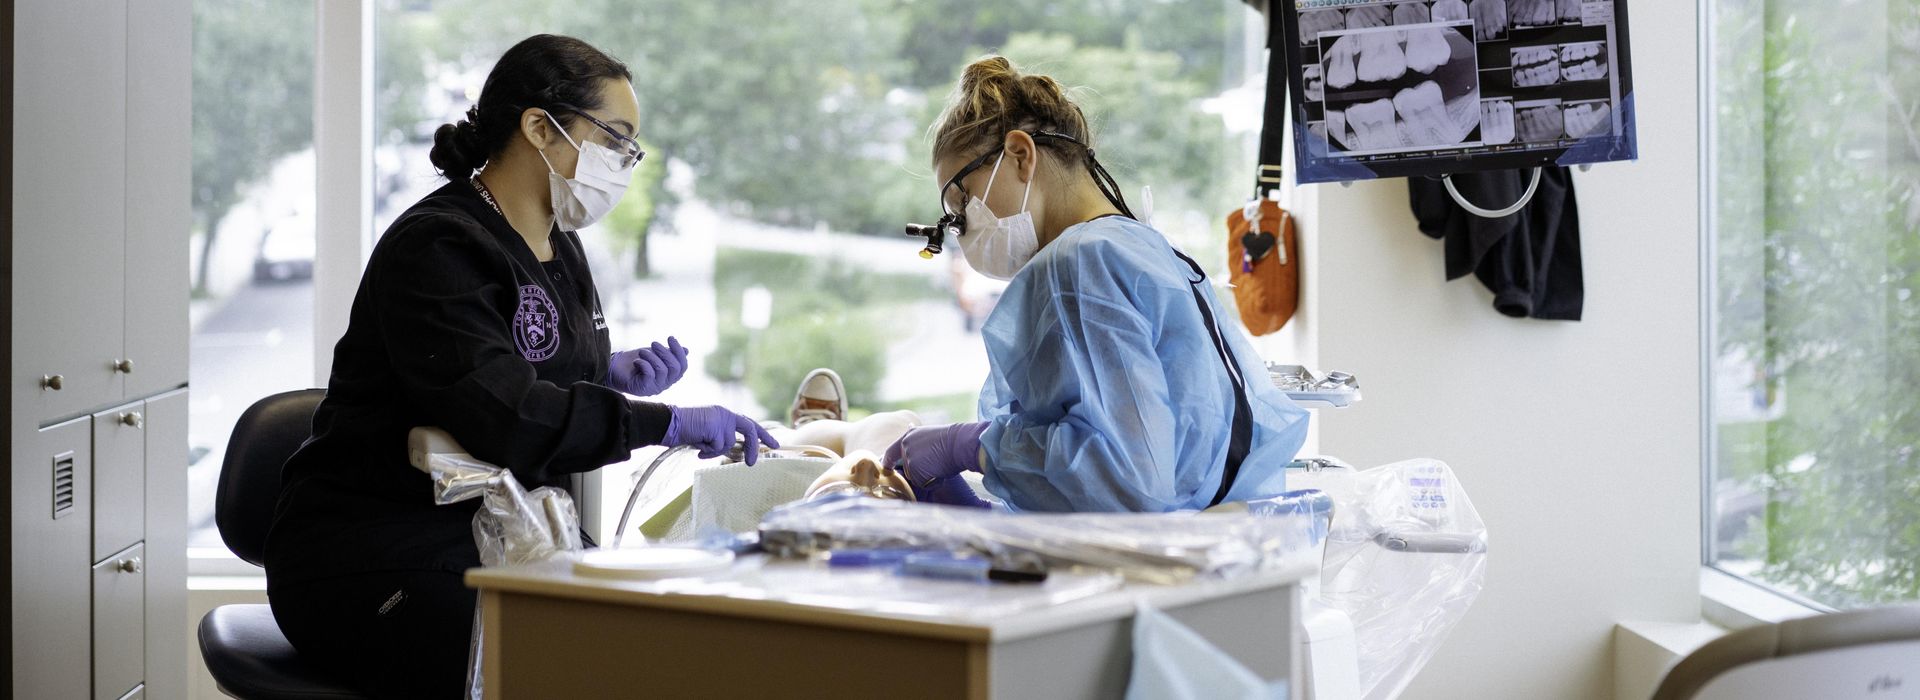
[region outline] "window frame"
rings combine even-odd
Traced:
[[[1715,561],[1716,526],[1715,495],[1719,433],[1715,414],[1717,341],[1719,331],[1717,301],[1718,219],[1716,89],[1714,66],[1716,0],[1700,0],[1696,6],[1698,34],[1697,65],[1699,203],[1698,208],[1700,290],[1699,294],[1700,428],[1700,506],[1702,618],[1729,631],[1836,611],[1833,607],[1721,567]]]
[[[374,180],[372,167],[374,0],[333,0],[315,3],[313,148],[315,153],[314,355],[313,382],[323,387],[330,371],[333,345],[346,326],[348,312],[372,242],[372,207]],[[195,547],[188,550],[189,590],[224,587],[213,583],[213,578],[264,577],[264,570],[243,561],[225,548]]]

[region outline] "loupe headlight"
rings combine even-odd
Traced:
[[[907,224],[904,231],[907,235],[926,238],[928,242],[925,248],[919,253],[923,259],[930,259],[942,252],[946,236],[958,237],[964,232],[964,218],[959,213],[950,213],[943,216],[935,225]]]

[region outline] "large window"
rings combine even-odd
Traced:
[[[432,132],[472,105],[494,60],[511,44],[535,32],[574,34],[629,63],[642,104],[641,136],[650,153],[621,207],[606,221],[583,232],[616,346],[635,346],[675,335],[695,351],[693,371],[662,399],[681,404],[719,403],[763,417],[783,418],[797,382],[813,366],[835,367],[845,379],[855,414],[908,407],[935,421],[968,420],[987,367],[977,330],[1002,286],[970,272],[955,254],[924,262],[901,226],[938,216],[926,132],[964,62],[992,50],[1074,86],[1096,125],[1102,158],[1137,202],[1142,184],[1154,186],[1155,223],[1223,280],[1218,218],[1247,192],[1261,87],[1258,18],[1239,0],[949,0],[844,2],[667,0],[633,3],[568,0],[374,0],[373,236],[416,200],[443,183],[428,161]],[[232,425],[241,411],[266,394],[309,386],[316,373],[314,328],[315,186],[313,132],[316,4],[270,0],[194,0],[194,181],[191,505],[197,556],[214,559],[225,553],[212,522],[214,485]]]
[[[1712,454],[1708,527],[1709,561],[1720,568],[1834,608],[1920,598],[1920,298],[1920,99],[1920,0],[1708,0],[1712,40],[1709,63],[1710,228],[1712,232]]]
[[[314,8],[308,3],[276,0],[194,0],[192,189],[193,199],[190,395],[189,544],[199,558],[226,554],[213,520],[215,486],[231,430],[241,411],[269,393],[310,387],[314,378],[313,285],[315,183],[313,143]]]
[[[934,421],[970,420],[987,365],[977,328],[1004,286],[972,273],[953,251],[929,263],[902,225],[938,218],[927,132],[965,62],[992,50],[1074,87],[1097,126],[1101,156],[1136,204],[1141,185],[1152,185],[1156,223],[1218,273],[1225,273],[1218,219],[1250,191],[1252,162],[1246,116],[1258,114],[1259,76],[1249,76],[1248,27],[1260,25],[1241,0],[948,0],[843,2],[670,0],[630,3],[545,0],[379,0],[376,24],[376,234],[420,196],[443,183],[426,159],[435,126],[458,119],[477,97],[491,64],[513,43],[537,31],[576,35],[629,63],[641,105],[640,137],[649,152],[622,204],[608,220],[583,232],[616,349],[677,337],[695,352],[689,376],[661,399],[680,404],[718,403],[766,418],[784,418],[799,379],[814,366],[834,367],[844,378],[855,414],[906,407]]]

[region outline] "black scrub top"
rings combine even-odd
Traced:
[[[446,430],[475,457],[509,469],[526,488],[565,486],[569,475],[625,460],[633,449],[660,442],[671,417],[667,406],[632,400],[606,385],[611,348],[606,326],[579,239],[572,231],[553,233],[554,260],[542,264],[512,227],[466,182],[453,182],[422,199],[394,222],[374,249],[353,302],[348,329],[336,347],[328,391],[313,418],[311,436],[287,463],[265,557],[269,580],[276,586],[371,571],[462,571],[480,564],[470,525],[479,500],[436,506],[429,477],[408,464],[406,440],[411,427],[435,425]]]

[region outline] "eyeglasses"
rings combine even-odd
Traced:
[[[929,243],[921,253],[921,257],[929,259],[943,251],[944,237],[949,236],[958,237],[965,232],[965,203],[969,195],[962,181],[1004,150],[1004,146],[989,150],[958,170],[940,189],[942,216],[934,226],[907,224],[906,235],[928,238]],[[1036,142],[1058,140],[1077,145],[1083,144],[1069,135],[1053,132],[1037,131],[1030,134]],[[957,201],[950,193],[958,193]]]
[[[635,140],[619,132],[609,125],[582,110],[567,104],[555,104],[556,107],[584,118],[604,131],[615,140],[615,152],[621,157],[617,167],[623,170],[634,166],[644,158],[646,153]]]

